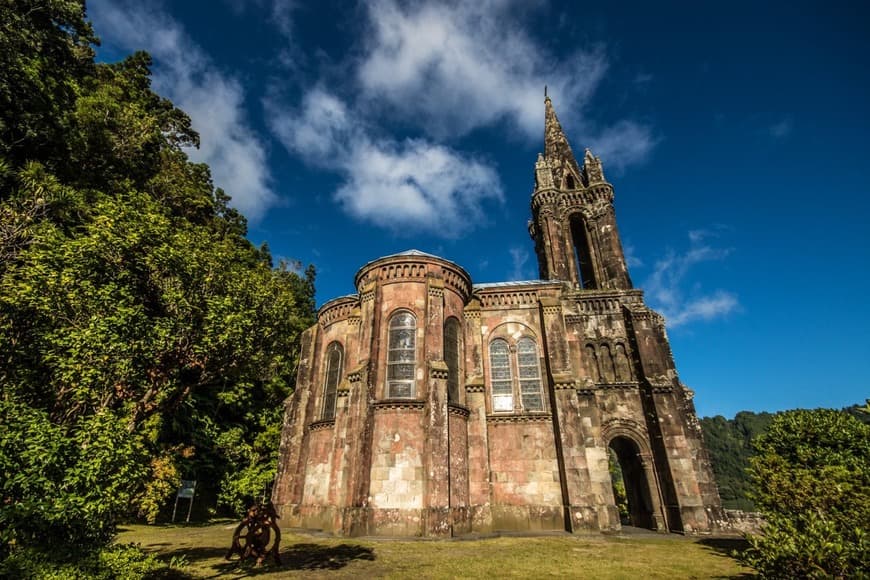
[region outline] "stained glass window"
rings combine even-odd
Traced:
[[[387,385],[387,397],[392,398],[413,398],[415,394],[415,366],[416,356],[415,352],[416,340],[416,320],[410,312],[399,312],[390,318],[388,346]]]
[[[490,343],[490,361],[491,381],[494,411],[513,411],[513,384],[510,359],[510,350],[507,342],[501,339],[496,339]]]
[[[543,411],[543,406],[539,360],[535,341],[530,338],[524,337],[518,341],[518,370],[520,386],[521,399],[524,410],[529,411]]]

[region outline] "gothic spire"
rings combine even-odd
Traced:
[[[549,96],[545,96],[545,157],[554,170],[554,177],[556,184],[562,185],[566,172],[573,175],[573,180],[579,180],[581,173],[576,160],[553,107]]]

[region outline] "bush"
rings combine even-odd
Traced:
[[[867,533],[870,522],[870,428],[844,412],[820,409],[789,411],[776,416],[768,431],[756,441],[757,455],[750,460],[750,473],[755,489],[753,499],[767,521],[761,535],[749,536],[750,548],[741,555],[744,562],[754,567],[763,577],[782,578],[866,577],[870,568],[870,538]]]
[[[154,555],[146,555],[135,545],[114,545],[79,558],[63,561],[47,558],[44,553],[32,549],[20,550],[0,563],[0,577],[15,578],[36,578],[47,580],[92,579],[99,580],[136,580],[144,578],[158,578],[185,577],[179,570],[161,562]]]

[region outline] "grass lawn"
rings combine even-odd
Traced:
[[[389,540],[369,538],[339,538],[303,535],[282,531],[281,554],[283,565],[279,568],[272,565],[255,568],[222,559],[230,545],[235,522],[230,521],[203,526],[160,526],[130,525],[123,528],[117,540],[122,543],[139,543],[144,550],[156,552],[162,559],[182,558],[188,563],[183,572],[197,578],[262,576],[268,578],[303,577],[410,578],[580,577],[591,578],[714,578],[747,576],[752,572],[728,556],[730,550],[740,545],[740,539],[689,538],[673,535],[644,534],[623,536],[585,535],[581,536],[505,537],[471,540]]]

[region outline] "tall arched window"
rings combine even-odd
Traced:
[[[618,343],[615,345],[614,361],[616,372],[616,376],[619,381],[631,381],[632,379],[631,364],[628,358],[624,344]]]
[[[448,368],[447,389],[448,402],[459,403],[459,395],[461,364],[460,363],[461,359],[460,324],[456,318],[449,318],[446,322],[444,328],[444,359]]]
[[[415,398],[416,326],[416,320],[410,312],[399,312],[391,317],[389,325],[387,379],[387,398]]]
[[[336,397],[337,387],[341,377],[343,361],[343,349],[340,343],[336,342],[331,342],[327,349],[326,356],[326,366],[324,376],[324,391],[322,417],[324,420],[333,419],[335,415]]]
[[[610,348],[607,344],[600,346],[599,353],[599,362],[600,362],[602,378],[605,382],[612,383],[616,381],[616,373]]]
[[[585,221],[581,214],[575,213],[569,219],[570,230],[574,248],[576,264],[578,272],[580,286],[585,289],[593,289],[597,287],[595,280],[591,249],[588,241]]]
[[[513,411],[513,385],[509,347],[507,341],[500,339],[496,339],[490,343],[490,364],[493,407],[493,411]]]
[[[588,377],[595,383],[600,382],[600,376],[595,348],[592,344],[587,344],[585,348],[585,355],[584,360],[587,370]]]
[[[518,340],[518,370],[521,399],[524,410],[529,411],[542,411],[543,407],[539,358],[535,341],[530,338],[525,337]]]

